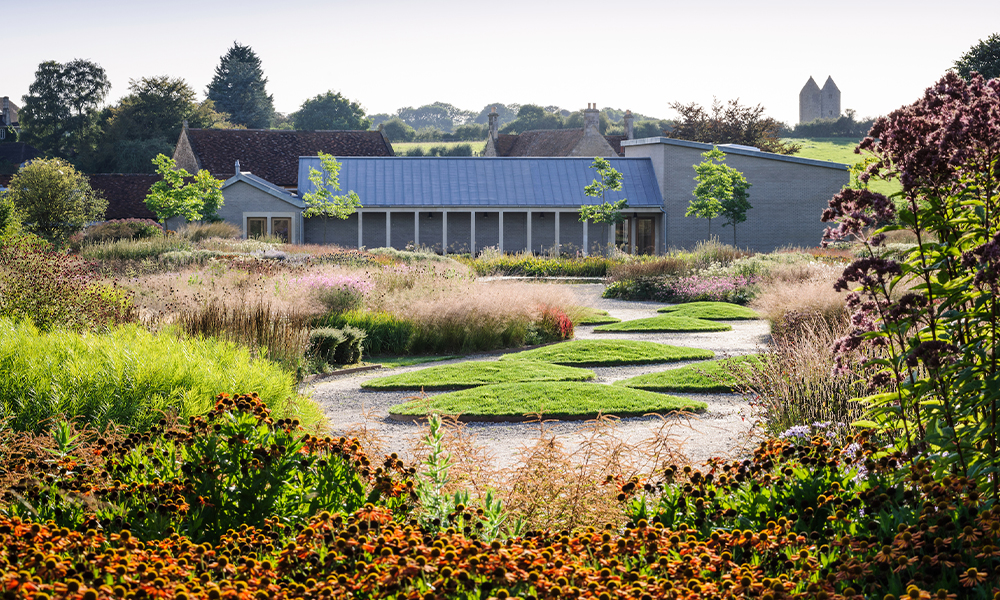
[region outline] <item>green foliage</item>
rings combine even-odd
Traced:
[[[497,383],[534,382],[539,381],[586,381],[594,378],[594,373],[589,370],[530,361],[471,361],[462,363],[430,367],[415,371],[371,379],[363,383],[361,387],[365,389],[392,390],[455,390]]]
[[[212,177],[209,171],[203,169],[198,171],[190,182],[185,181],[193,176],[184,169],[177,169],[175,160],[160,153],[153,160],[157,173],[163,178],[153,184],[145,200],[146,206],[163,222],[172,217],[181,216],[187,221],[210,220],[217,218],[217,209],[223,205],[224,200],[221,188],[223,182]]]
[[[389,413],[398,417],[434,414],[459,415],[462,420],[528,420],[532,414],[542,414],[547,418],[591,418],[601,415],[630,416],[679,411],[703,411],[708,407],[702,402],[650,392],[600,384],[573,382],[531,382],[494,384],[441,394],[427,399],[419,399],[390,407]]]
[[[555,364],[584,367],[593,366],[612,366],[667,363],[688,360],[707,359],[715,357],[712,351],[693,348],[671,346],[654,342],[623,340],[575,340],[516,353],[503,355],[500,360],[547,362]]]
[[[670,131],[665,133],[667,137],[713,144],[724,144],[729,143],[752,146],[764,151],[785,154],[794,154],[799,148],[796,144],[785,142],[779,138],[784,125],[775,119],[765,116],[763,105],[754,107],[740,106],[738,99],[730,101],[724,105],[715,99],[710,112],[696,103],[687,104],[674,103],[670,106],[679,113],[681,118]]]
[[[17,236],[0,246],[0,316],[17,320],[31,321],[42,330],[58,327],[74,329],[99,329],[115,324],[135,321],[138,317],[137,310],[128,291],[100,283],[85,262],[76,257],[53,251],[39,240],[24,236]]]
[[[746,220],[746,212],[752,208],[748,200],[747,190],[752,186],[740,172],[724,164],[725,154],[716,147],[702,154],[705,160],[694,166],[697,184],[693,192],[695,199],[691,201],[685,215],[709,219],[709,235],[711,235],[711,219],[720,215],[726,219],[725,225],[733,226],[734,247],[736,243],[736,225]]]
[[[157,258],[172,252],[184,252],[192,250],[192,245],[189,240],[175,236],[138,239],[123,239],[112,241],[99,242],[85,245],[80,249],[80,257],[86,260],[97,261],[138,261]]]
[[[526,104],[519,107],[516,119],[500,128],[499,133],[504,134],[519,134],[529,130],[559,129],[563,127],[563,118],[559,113],[549,111],[545,108],[537,105]]]
[[[714,361],[702,362],[665,371],[651,373],[616,382],[615,385],[657,392],[707,393],[729,393],[738,391],[746,373],[746,363],[759,363],[760,359],[757,355],[748,355]]]
[[[597,170],[600,180],[596,179],[590,184],[585,187],[584,192],[588,197],[601,198],[602,204],[598,205],[582,205],[579,210],[580,222],[585,221],[589,219],[596,223],[617,223],[623,220],[622,210],[628,208],[627,199],[623,198],[614,203],[609,203],[606,199],[607,191],[621,191],[623,175],[612,167],[607,159],[596,156],[590,168]]]
[[[679,304],[660,308],[657,312],[662,313],[667,313],[675,315],[710,320],[736,320],[759,319],[760,317],[756,312],[738,304],[722,302],[701,301]]]
[[[19,113],[21,131],[20,139],[47,154],[72,159],[93,150],[99,131],[97,124],[97,109],[112,86],[103,68],[94,63],[80,58],[64,64],[49,60],[40,64]]]
[[[599,325],[620,322],[620,319],[610,316],[607,311],[588,308],[584,312],[583,316],[577,321],[577,325]]]
[[[604,277],[610,266],[619,263],[621,259],[592,256],[580,258],[554,258],[527,253],[517,254],[491,254],[485,253],[476,258],[462,258],[461,261],[469,266],[477,275],[484,276],[496,275],[546,277]]]
[[[35,159],[21,168],[11,181],[3,197],[15,207],[22,221],[25,230],[38,234],[58,246],[64,245],[71,235],[81,230],[89,222],[102,219],[107,207],[107,201],[92,189],[86,176],[61,159]]]
[[[157,223],[147,219],[121,219],[108,221],[89,226],[78,236],[80,244],[89,244],[126,239],[142,239],[163,237],[165,230]]]
[[[366,118],[364,110],[358,102],[352,101],[342,96],[339,92],[335,93],[331,90],[304,101],[299,110],[291,115],[296,130],[367,130],[371,125],[371,120]]]
[[[141,431],[153,426],[164,413],[176,414],[181,420],[205,412],[220,389],[254,389],[274,407],[275,415],[281,417],[297,416],[306,424],[313,425],[320,420],[319,409],[309,401],[298,401],[293,375],[267,360],[252,358],[249,350],[231,343],[212,339],[179,339],[167,333],[153,334],[135,325],[124,325],[99,334],[75,333],[58,329],[44,334],[30,323],[1,319],[0,324],[0,369],[8,375],[0,379],[0,409],[9,426],[17,430],[34,431],[45,430],[56,416],[99,428],[117,424]]]
[[[1000,34],[994,33],[985,40],[980,40],[974,45],[955,62],[955,69],[963,79],[970,81],[973,72],[977,72],[986,79],[1000,77]]]
[[[857,121],[855,110],[847,109],[844,114],[837,118],[817,119],[811,122],[797,124],[791,134],[798,138],[844,138],[856,141],[864,137],[868,132],[874,122],[874,118],[867,118]]]
[[[390,141],[394,143],[401,142],[412,142],[416,135],[416,130],[396,116],[390,119],[381,123],[383,131]]]
[[[341,328],[351,326],[363,330],[366,334],[362,345],[364,354],[368,356],[389,354],[394,355],[409,354],[410,342],[415,327],[412,321],[384,312],[374,312],[363,310],[353,310],[341,313],[332,313],[318,320],[314,325]]]
[[[263,76],[260,59],[249,46],[242,46],[236,42],[222,57],[208,88],[208,99],[214,102],[217,110],[228,115],[232,123],[252,129],[266,129],[274,117],[273,97],[266,93],[267,78]]]
[[[341,164],[332,156],[320,151],[318,154],[322,164],[322,172],[310,167],[308,179],[316,190],[303,194],[302,198],[307,208],[303,212],[304,218],[320,217],[324,220],[333,217],[340,219],[345,219],[362,207],[360,199],[354,191],[350,191],[346,194],[338,195],[333,192],[340,192],[339,175]],[[324,244],[325,242],[326,227],[324,227]]]
[[[649,318],[637,319],[599,326],[594,328],[594,332],[647,332],[728,331],[732,329],[731,325],[695,318],[683,316],[676,316],[668,314]]]
[[[408,498],[391,497],[397,479],[402,480],[401,463],[375,474],[367,465],[371,463],[356,440],[320,438],[302,432],[297,419],[272,419],[270,410],[256,395],[231,397],[221,393],[208,413],[192,416],[183,428],[153,427],[147,434],[130,436],[125,444],[99,440],[94,450],[100,457],[96,470],[63,470],[56,483],[37,478],[31,504],[12,504],[13,514],[51,520],[56,527],[79,529],[95,522],[128,538],[153,541],[177,533],[198,542],[219,540],[227,531],[264,526],[302,526],[321,511],[352,512],[373,501],[402,510]],[[91,460],[74,456],[76,440],[68,440],[62,460]],[[85,501],[96,496],[103,499],[99,504]],[[105,472],[114,483],[95,474]]]

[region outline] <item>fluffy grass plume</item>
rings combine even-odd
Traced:
[[[736,391],[737,387],[745,378],[747,363],[759,364],[760,360],[757,355],[748,355],[713,361],[707,361],[659,372],[642,375],[615,383],[615,385],[658,392],[723,393],[730,393]]]
[[[541,414],[549,418],[567,418],[578,419],[595,417],[599,414],[622,416],[630,416],[677,411],[704,411],[707,407],[706,403],[646,391],[591,383],[567,382],[534,382],[530,383],[506,383],[490,385],[413,400],[390,408],[390,415],[418,417],[433,413],[460,415],[461,420],[521,420],[532,414]]]
[[[522,352],[504,355],[500,360],[526,360],[576,366],[610,366],[634,364],[651,364],[714,358],[714,352],[707,350],[666,345],[654,342],[625,340],[574,340]]]
[[[730,325],[701,319],[683,316],[676,316],[668,314],[647,318],[627,321],[595,327],[594,331],[601,332],[679,332],[702,331],[728,331],[732,329]]]
[[[431,367],[416,371],[372,379],[362,384],[361,388],[384,390],[455,390],[489,384],[502,383],[550,381],[585,381],[593,379],[595,375],[589,370],[546,363],[525,361],[475,361],[456,364]]]
[[[724,302],[699,301],[668,306],[660,308],[657,312],[687,317],[710,320],[744,320],[759,319],[760,317],[756,312],[740,305]]]
[[[39,431],[51,425],[52,419],[63,418],[100,428],[115,424],[142,431],[158,421],[165,412],[174,412],[182,419],[211,410],[216,394],[230,390],[253,390],[273,408],[275,419],[295,415],[307,426],[317,423],[321,418],[319,409],[310,401],[299,402],[293,375],[267,360],[253,358],[246,348],[211,338],[181,339],[169,334],[153,334],[136,325],[121,326],[101,334],[82,334],[61,330],[43,333],[29,323],[0,319],[0,401],[0,414],[14,430]]]

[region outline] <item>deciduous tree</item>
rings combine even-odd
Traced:
[[[72,234],[81,230],[88,222],[103,219],[108,202],[97,192],[92,189],[86,176],[80,173],[70,163],[58,158],[32,160],[18,171],[12,179],[4,196],[15,208],[23,222],[24,228],[58,245],[64,244]]]
[[[53,61],[41,63],[36,71],[35,80],[29,87],[29,93],[23,97],[24,106],[19,113],[22,140],[49,154],[67,158],[74,158],[92,149],[95,144],[97,135],[97,109],[106,96],[111,86],[104,69],[95,63],[80,58],[64,64]]]
[[[985,40],[981,40],[955,62],[955,69],[964,80],[971,81],[972,72],[977,72],[987,79],[1000,77],[1000,34],[994,33]]]
[[[736,225],[745,221],[747,211],[752,208],[748,199],[748,190],[751,185],[739,171],[725,164],[725,154],[716,147],[702,154],[704,161],[694,166],[697,184],[693,192],[694,198],[690,203],[685,215],[709,219],[709,235],[711,235],[711,219],[721,215],[726,219],[725,225],[733,226],[733,240],[736,245]]]
[[[208,88],[208,98],[215,103],[216,109],[229,115],[229,120],[236,124],[249,128],[259,129],[268,127],[274,115],[273,97],[266,93],[267,78],[264,77],[259,58],[250,47],[235,43],[220,59],[220,63]]]
[[[347,99],[338,92],[329,91],[306,100],[301,106],[300,110],[292,114],[295,129],[302,130],[365,130],[371,126],[371,120],[365,117],[365,112],[359,103]]]
[[[186,221],[213,220],[218,218],[217,211],[224,201],[221,191],[222,181],[216,179],[206,170],[201,170],[193,176],[184,169],[178,169],[174,160],[160,153],[153,160],[157,173],[163,177],[151,186],[150,191],[145,200],[147,207],[165,224],[167,219],[177,216],[183,217]]]
[[[584,222],[588,220],[608,226],[612,226],[620,222],[624,219],[622,211],[628,208],[627,199],[623,198],[613,203],[607,201],[606,196],[608,191],[618,191],[622,190],[623,178],[622,173],[613,168],[607,159],[596,156],[590,168],[597,170],[598,178],[584,188],[584,192],[587,196],[601,199],[601,204],[593,205],[582,205],[579,210],[580,221]]]
[[[741,106],[738,99],[730,101],[724,105],[718,101],[714,100],[710,112],[697,103],[686,104],[674,103],[670,106],[679,113],[681,118],[666,135],[672,138],[715,144],[731,143],[752,146],[764,151],[785,154],[793,154],[802,148],[794,144],[782,142],[779,135],[783,125],[778,121],[764,114],[765,109],[761,104],[755,107]]]
[[[324,220],[324,240],[325,244],[326,222],[329,217],[345,219],[362,207],[359,196],[353,191],[340,195],[334,193],[340,191],[339,175],[341,164],[331,155],[319,152],[322,168],[322,172],[310,167],[308,180],[315,188],[314,192],[305,193],[302,198],[307,207],[303,212],[305,218],[320,217]]]
[[[416,135],[416,130],[397,117],[394,117],[381,124],[384,132],[390,141],[403,143],[413,141]]]

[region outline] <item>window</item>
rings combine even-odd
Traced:
[[[655,225],[654,218],[644,217],[637,219],[636,226],[636,253],[646,255],[655,254]]]
[[[631,218],[625,218],[623,221],[616,223],[615,242],[616,247],[626,252],[630,250],[631,245],[630,241],[631,235]]]
[[[271,218],[271,231],[272,235],[281,239],[284,243],[288,243],[290,239],[291,223],[291,218]]]
[[[267,219],[266,217],[257,217],[253,218],[247,218],[247,238],[257,238],[266,236],[268,234]]]

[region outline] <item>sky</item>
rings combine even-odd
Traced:
[[[440,101],[477,112],[490,103],[555,105],[577,111],[591,102],[660,118],[676,116],[669,104],[738,99],[743,104],[764,106],[768,115],[793,125],[798,119],[798,93],[811,75],[821,87],[829,75],[842,91],[842,109],[855,109],[859,116],[878,116],[914,101],[977,41],[1000,31],[1000,3],[996,0],[941,0],[808,2],[801,0],[634,1],[623,3],[574,0],[480,2],[443,0],[287,1],[261,0],[151,2],[146,0],[36,0],[9,3],[0,13],[6,56],[0,75],[0,93],[20,105],[39,63],[84,58],[102,65],[112,83],[109,104],[127,94],[130,79],[161,75],[184,78],[203,97],[221,56],[236,42],[249,46],[259,55],[277,111],[294,112],[306,99],[333,89],[360,103],[370,115]]]

